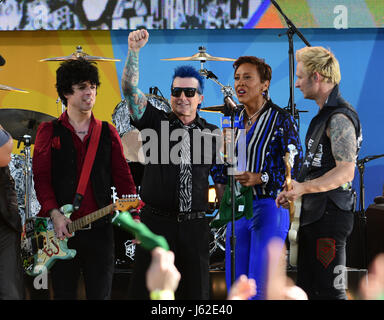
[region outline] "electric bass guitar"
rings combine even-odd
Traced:
[[[298,233],[300,225],[301,203],[301,197],[293,202],[289,200],[289,211],[291,224],[290,225],[290,229],[288,233],[289,247],[289,264],[292,266],[297,266],[298,252]],[[294,157],[296,154],[295,149],[290,149],[290,152],[285,153],[284,161],[286,170],[285,174],[286,178],[286,190],[288,191],[292,190],[292,185],[291,170],[294,164]]]
[[[29,221],[33,230],[27,235],[33,256],[28,259],[23,259],[25,271],[29,276],[36,276],[45,271],[51,268],[55,261],[59,259],[64,260],[72,259],[76,254],[76,250],[67,248],[68,238],[61,240],[56,237],[52,224],[49,218],[35,217],[35,219]],[[115,211],[128,211],[129,209],[136,208],[140,205],[140,199],[136,194],[123,199],[118,199],[113,203],[105,207],[72,222],[67,225],[68,232],[74,236],[74,232],[95,221]],[[68,219],[75,209],[70,203],[61,207],[60,210]]]

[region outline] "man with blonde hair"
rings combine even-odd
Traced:
[[[355,165],[362,138],[359,118],[354,108],[342,98],[339,91],[340,73],[339,63],[333,53],[323,47],[307,47],[297,51],[296,56],[297,63],[296,72],[297,79],[294,85],[302,91],[304,98],[314,100],[319,107],[319,113],[312,119],[306,135],[306,153],[302,169],[297,180],[292,182],[292,190],[281,192],[276,200],[277,206],[287,206],[289,201],[295,201],[301,197],[302,202],[298,240],[299,248],[297,270],[297,283],[307,294],[309,299],[346,299],[345,286],[346,282],[345,271],[346,256],[345,251],[346,240],[353,228],[353,216],[354,194],[351,187],[351,183],[354,177]]]

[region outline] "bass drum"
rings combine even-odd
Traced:
[[[25,203],[26,189],[25,174],[26,170],[25,165],[25,157],[21,155],[15,154],[11,154],[11,160],[9,166],[10,172],[15,182],[15,188],[17,195],[17,199],[18,203],[19,213],[22,219],[22,223],[25,224]],[[30,207],[31,217],[36,215],[40,210],[41,207],[36,197],[36,193],[34,188],[33,175],[32,176],[31,182],[30,199]],[[32,168],[32,158],[30,161],[30,168]]]

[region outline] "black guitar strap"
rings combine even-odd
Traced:
[[[314,156],[321,138],[324,131],[328,122],[328,119],[333,115],[343,109],[343,107],[339,107],[332,110],[332,112],[324,120],[318,127],[312,135],[311,138],[313,140],[310,148],[306,150],[306,153],[302,167],[299,173],[297,181],[299,182],[303,182],[308,172],[308,171],[312,164]]]

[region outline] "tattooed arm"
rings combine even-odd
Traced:
[[[128,106],[131,116],[135,120],[139,120],[144,113],[147,103],[147,99],[144,93],[137,87],[139,78],[139,52],[142,47],[144,47],[148,40],[149,36],[148,32],[142,29],[131,32],[128,37],[128,54],[125,66],[123,71],[122,78],[122,90]]]
[[[336,113],[330,120],[327,130],[327,135],[330,139],[331,143],[332,153],[337,166],[318,178],[300,183],[292,180],[292,190],[280,193],[276,200],[276,204],[279,206],[285,204],[287,199],[294,201],[300,196],[305,194],[329,191],[337,188],[348,182],[352,181],[354,177],[357,145],[356,140],[356,135],[354,126],[350,119],[341,113]]]

